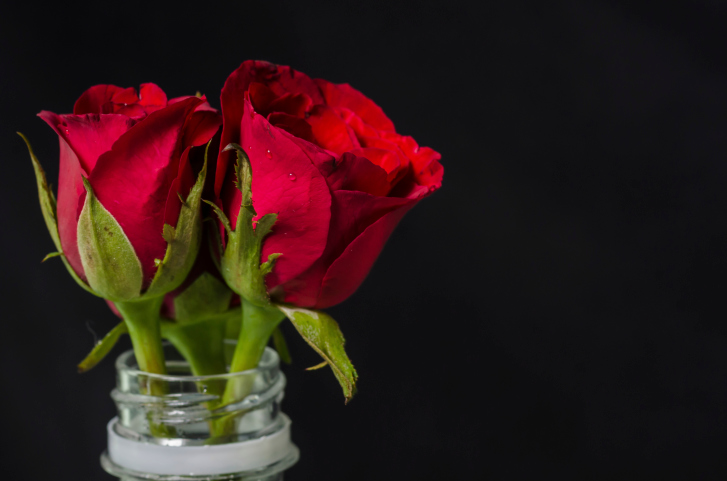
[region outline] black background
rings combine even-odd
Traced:
[[[661,2],[494,2],[228,2],[54,2],[52,6],[20,1],[0,16],[0,143],[2,150],[0,227],[2,287],[0,366],[3,478],[111,480],[99,467],[98,456],[105,447],[105,424],[116,412],[108,394],[115,381],[110,359],[86,375],[77,375],[75,365],[116,320],[103,303],[75,286],[58,260],[38,263],[53,247],[40,214],[31,163],[16,129],[29,136],[51,179],[57,178],[57,137],[35,114],[43,109],[67,113],[84,89],[100,82],[132,87],[153,80],[172,97],[202,91],[215,104],[225,79],[245,58],[263,59],[290,65],[314,77],[351,83],[383,107],[400,131],[443,153],[444,187],[406,216],[359,292],[330,311],[341,325],[361,378],[359,395],[346,407],[331,371],[304,372],[303,368],[318,363],[316,355],[288,329],[295,364],[288,369],[285,409],[294,421],[294,438],[303,455],[286,480],[381,480],[527,479],[556,474],[562,479],[671,478],[719,478],[727,444],[727,331],[724,305],[727,227],[727,65],[725,61],[727,9],[723,1]]]

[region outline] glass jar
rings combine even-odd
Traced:
[[[280,411],[286,380],[279,367],[279,355],[267,347],[257,368],[241,372],[207,376],[193,376],[189,365],[170,344],[164,346],[168,375],[159,375],[139,371],[132,351],[124,352],[116,361],[117,385],[111,394],[119,413],[108,425],[108,449],[101,455],[101,464],[107,472],[125,481],[152,480],[176,481],[193,480],[279,481],[283,479],[283,472],[297,461],[299,452],[290,439],[290,419]],[[235,393],[234,402],[222,403],[224,392]],[[229,342],[226,346],[230,356],[235,342]],[[149,396],[148,392],[165,394]]]

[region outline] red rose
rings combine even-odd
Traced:
[[[265,62],[245,61],[226,81],[221,96],[223,123],[222,148],[231,143],[239,144],[249,157],[252,170],[252,200],[258,219],[269,213],[277,213],[277,220],[263,244],[261,263],[274,253],[282,254],[265,280],[269,292],[275,300],[305,307],[324,308],[341,302],[354,292],[365,278],[387,239],[403,215],[420,200],[440,187],[443,173],[438,153],[427,147],[419,147],[414,139],[396,133],[393,123],[375,103],[347,84],[334,84],[324,80],[311,78],[286,66],[278,66]],[[234,152],[222,151],[219,155],[215,181],[215,193],[234,230],[242,199],[236,184]]]
[[[190,147],[205,145],[219,128],[221,121],[219,114],[210,108],[203,99],[189,96],[168,101],[164,92],[153,83],[142,84],[139,95],[134,88],[123,89],[112,85],[97,85],[86,91],[75,104],[73,114],[59,115],[45,110],[38,115],[58,133],[60,144],[60,167],[57,209],[58,234],[63,253],[71,267],[80,278],[87,282],[88,276],[79,252],[78,237],[79,218],[87,196],[83,181],[85,177],[99,202],[119,224],[140,262],[144,289],[149,286],[166,251],[168,243],[162,235],[165,224],[176,227],[183,201],[196,181],[189,160]]]

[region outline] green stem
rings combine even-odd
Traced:
[[[230,372],[239,372],[254,369],[258,364],[273,332],[284,317],[283,313],[274,306],[259,306],[249,303],[243,297],[242,302],[242,323],[238,340],[231,363]],[[250,393],[254,380],[254,376],[243,376],[229,379],[222,398],[221,407],[243,400]],[[233,412],[217,421],[216,431],[229,435],[234,433],[237,422],[243,413],[239,412]]]
[[[137,301],[123,302],[115,302],[116,306],[126,323],[132,343],[137,362],[141,371],[158,374],[167,374],[162,344],[161,330],[159,320],[159,313],[164,297],[159,297]]]
[[[166,374],[166,366],[163,351],[159,315],[160,310],[163,300],[163,296],[153,298],[126,302],[114,302],[117,308],[121,314],[127,326],[137,362],[141,371],[156,374]],[[152,379],[145,385],[141,386],[142,392],[149,395],[160,397],[167,394],[168,388],[165,382],[157,379]],[[174,429],[155,422],[152,410],[148,414],[151,435],[158,437],[173,437]]]
[[[242,299],[242,323],[238,340],[230,367],[230,372],[239,372],[255,368],[258,364],[273,332],[285,316],[280,310],[273,306],[257,306]]]
[[[200,376],[220,375],[227,372],[227,368],[224,355],[224,338],[225,322],[218,320],[206,322],[198,322],[186,324],[163,322],[162,327],[164,337],[172,343],[189,364],[193,375]],[[216,378],[197,383],[199,392],[217,396],[217,399],[205,403],[206,408],[211,411],[218,407],[224,392],[226,382],[224,378]],[[215,420],[209,420],[210,433],[213,438],[226,434],[220,431],[220,424]]]

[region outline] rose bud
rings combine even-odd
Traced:
[[[220,216],[226,235],[221,269],[230,287],[244,298],[243,313],[249,308],[273,311],[269,303],[283,303],[289,306],[277,306],[333,368],[338,378],[355,377],[355,371],[339,372],[329,353],[322,352],[325,342],[315,341],[308,334],[314,331],[343,339],[333,321],[324,314],[302,308],[326,308],[346,300],[362,283],[395,226],[409,209],[441,186],[443,171],[438,153],[396,132],[393,123],[375,103],[350,86],[311,78],[290,68],[264,62],[246,61],[227,79],[221,94],[223,129],[215,181]],[[271,313],[268,328],[277,318]],[[260,326],[261,338],[267,332]]]
[[[196,147],[203,148],[218,130],[221,122],[219,115],[207,105],[204,98],[184,97],[168,101],[164,92],[155,84],[142,84],[139,94],[132,88],[124,89],[111,85],[98,85],[87,90],[74,105],[73,114],[59,115],[45,110],[38,115],[58,134],[60,146],[60,162],[57,205],[38,162],[31,153],[36,171],[43,214],[56,246],[71,274],[83,287],[104,298],[114,301],[126,320],[136,348],[155,346],[153,350],[160,351],[161,343],[140,338],[146,335],[158,338],[158,312],[164,294],[178,287],[184,280],[196,257],[201,237],[200,201],[206,173],[206,165],[197,166],[197,172],[190,161],[190,150]],[[159,353],[136,353],[142,369],[157,372],[164,369]],[[154,302],[138,302],[147,298]]]
[[[198,246],[200,230],[185,224],[199,221],[198,210],[190,217],[182,208],[197,179],[188,160],[189,148],[206,144],[218,129],[220,122],[218,115],[204,106],[205,100],[192,97],[167,101],[166,94],[154,84],[143,84],[138,96],[134,88],[124,89],[110,85],[98,85],[86,91],[75,104],[73,114],[59,115],[45,110],[39,114],[59,136],[61,152],[57,212],[59,249],[76,275],[100,296],[113,300],[132,300],[144,294],[160,295],[180,285],[191,267]],[[175,259],[164,259],[168,249],[178,251]]]

